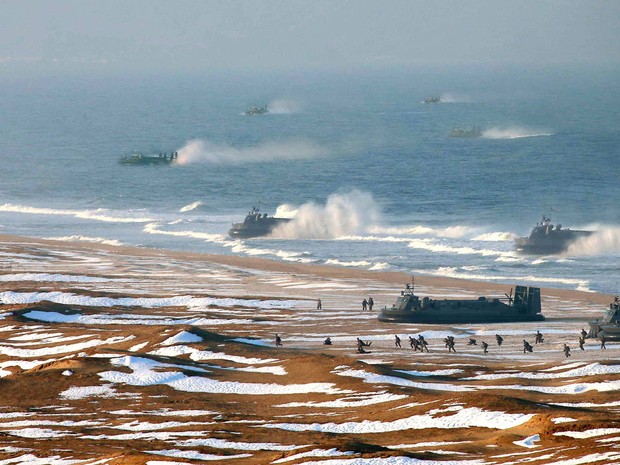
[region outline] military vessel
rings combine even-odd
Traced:
[[[258,208],[254,207],[246,216],[242,223],[233,223],[232,227],[229,231],[229,236],[236,238],[249,238],[265,236],[269,235],[277,226],[287,223],[291,219],[287,218],[282,218],[270,217],[265,213],[261,214]]]
[[[123,155],[118,162],[125,165],[168,165],[173,163],[178,157],[178,152],[169,152],[171,153],[162,152],[158,154],[146,155],[140,152],[134,152],[128,155]]]
[[[436,96],[431,96],[424,99],[424,103],[427,104],[436,103],[440,103],[441,100],[440,97]]]
[[[495,298],[479,297],[475,299],[432,299],[428,297],[421,298],[414,294],[413,280],[411,284],[407,284],[406,288],[391,307],[384,307],[380,312],[378,319],[383,322],[397,322],[439,324],[446,323],[481,323],[504,322],[539,321],[544,320],[541,310],[540,289],[536,287],[516,286],[514,298],[510,295],[506,295],[506,298]]]
[[[268,113],[268,110],[267,105],[263,105],[265,106],[252,106],[247,109],[244,113],[246,115],[254,116],[255,115],[262,115]]]
[[[570,244],[581,238],[589,237],[594,231],[563,229],[561,224],[553,225],[550,218],[543,215],[542,221],[535,226],[528,237],[520,237],[515,239],[516,247],[518,251],[526,253],[539,254],[554,254],[561,253],[567,250]]]
[[[449,134],[450,137],[469,138],[478,138],[482,136],[482,132],[480,126],[473,126],[469,128],[464,128],[456,127],[452,128]]]
[[[613,339],[617,340],[620,339],[620,304],[619,297],[615,296],[614,302],[610,303],[608,308],[602,318],[589,322],[590,329],[588,335],[589,337],[596,338],[600,338],[604,337],[609,340]]]

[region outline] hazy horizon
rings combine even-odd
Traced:
[[[177,2],[138,0],[130,2],[115,0],[105,2],[70,0],[50,2],[39,0],[5,0],[0,3],[0,75],[63,73],[117,74],[154,73],[253,72],[306,70],[467,66],[536,66],[573,64],[620,65],[620,2],[606,1],[460,1],[433,2],[396,0],[385,4],[368,1],[292,1],[230,2],[185,0]]]

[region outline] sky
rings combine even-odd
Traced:
[[[53,70],[107,72],[172,72],[234,70],[254,71],[304,69],[336,69],[356,67],[384,67],[495,64],[540,65],[549,64],[620,64],[620,0],[446,0],[442,1],[412,0],[371,1],[367,0],[221,0],[0,0],[0,74],[24,70],[44,73]]]

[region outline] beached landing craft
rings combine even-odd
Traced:
[[[561,224],[554,226],[551,222],[550,218],[543,215],[542,222],[537,224],[532,230],[528,237],[520,237],[515,239],[517,250],[525,253],[540,254],[552,254],[561,253],[567,250],[570,244],[581,238],[590,236],[594,231],[563,229]]]
[[[233,223],[232,227],[229,231],[229,236],[236,238],[249,238],[265,236],[269,235],[276,227],[289,221],[289,218],[282,218],[270,217],[265,213],[261,214],[258,208],[253,207],[242,223]]]
[[[494,298],[480,297],[476,299],[432,299],[428,297],[420,298],[414,294],[414,283],[407,285],[406,289],[402,291],[395,304],[390,307],[384,307],[378,317],[379,321],[387,322],[428,323],[432,324],[443,323],[481,323],[504,322],[539,321],[544,320],[541,310],[540,289],[536,287],[516,286],[514,298],[510,295],[506,295],[506,298]]]
[[[613,302],[609,304],[609,307],[606,311],[602,319],[599,319],[589,322],[590,329],[587,337],[598,338],[603,338],[616,340],[620,339],[620,302],[618,297],[616,296]]]
[[[480,127],[476,126],[472,126],[471,128],[463,129],[465,128],[455,127],[447,134],[451,137],[468,138],[478,138],[482,136],[482,132]]]
[[[171,165],[178,157],[178,152],[172,152],[168,153],[164,152],[152,155],[145,155],[140,152],[134,152],[129,155],[123,155],[118,162],[125,165]]]

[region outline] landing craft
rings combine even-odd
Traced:
[[[150,155],[145,155],[140,152],[134,152],[129,155],[123,155],[118,162],[124,165],[171,165],[178,157],[178,152],[162,153]]]
[[[556,254],[565,252],[572,243],[581,238],[589,237],[594,231],[563,229],[561,223],[554,227],[549,217],[543,215],[542,222],[537,224],[532,230],[528,237],[520,237],[515,239],[516,247],[518,251],[526,253],[537,254]]]
[[[426,98],[425,98],[423,102],[426,104],[436,103],[440,103],[441,100],[440,97],[436,96],[430,96]]]
[[[428,297],[419,298],[414,292],[413,279],[412,284],[408,284],[394,305],[382,309],[378,317],[379,321],[386,322],[427,323],[431,324],[452,323],[482,323],[505,322],[539,321],[544,320],[541,310],[540,289],[536,287],[516,286],[514,298],[510,295],[506,295],[506,299],[481,297],[477,299],[432,299]]]
[[[287,223],[291,219],[287,218],[282,218],[270,217],[265,213],[261,214],[258,208],[254,207],[246,216],[242,223],[233,223],[232,227],[229,231],[229,235],[234,238],[249,238],[265,236],[269,235],[277,226]]]
[[[471,127],[466,129],[458,127],[454,127],[448,134],[450,137],[467,138],[478,138],[482,136],[482,131],[480,127],[476,126]]]
[[[590,330],[587,337],[598,338],[603,338],[616,340],[620,339],[620,304],[619,297],[616,296],[613,303],[609,303],[609,309],[607,309],[602,319],[589,322]]]
[[[265,106],[252,106],[247,109],[244,113],[246,115],[252,116],[259,115],[263,115],[269,112],[268,111],[267,105],[263,105]]]

